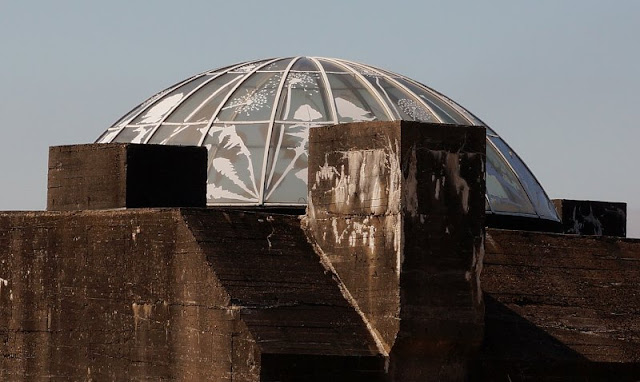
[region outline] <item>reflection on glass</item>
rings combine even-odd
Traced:
[[[501,157],[493,146],[488,140],[486,150],[487,154],[486,167],[486,190],[492,209],[496,212],[512,212],[530,214],[536,214],[526,194],[515,175]]]
[[[559,221],[555,208],[540,185],[529,170],[518,156],[501,138],[491,137],[490,139],[507,159],[518,175],[529,196],[530,196],[538,214],[543,217]]]

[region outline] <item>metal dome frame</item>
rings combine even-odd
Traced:
[[[209,205],[229,206],[302,207],[306,205],[305,195],[296,200],[278,201],[270,200],[299,158],[295,157],[284,173],[272,184],[281,149],[284,129],[288,126],[301,126],[305,128],[355,121],[352,117],[342,115],[331,81],[337,75],[347,75],[357,80],[383,111],[352,106],[372,115],[371,119],[384,120],[411,119],[426,122],[477,125],[486,127],[487,141],[487,175],[501,184],[525,195],[526,201],[508,201],[514,206],[499,206],[498,198],[514,199],[513,195],[503,195],[491,189],[488,181],[486,199],[487,213],[536,218],[559,221],[557,214],[545,191],[527,166],[498,134],[474,115],[444,95],[410,78],[372,66],[335,58],[297,56],[255,60],[199,73],[156,94],[133,109],[108,129],[97,139],[95,143],[121,142],[154,143],[154,136],[164,127],[175,127],[174,131],[201,128],[201,137],[196,141],[185,143],[211,148],[206,143],[214,128],[223,130],[229,125],[261,125],[266,128],[265,144],[259,169],[259,178],[255,176],[252,159],[248,159],[253,183],[245,189],[256,200],[217,201],[215,196],[207,201]],[[321,121],[278,118],[281,113],[280,102],[284,93],[291,94],[291,76],[297,76],[313,73],[316,78],[322,102],[328,101]],[[253,107],[251,97],[247,98],[245,104],[235,102],[238,90],[246,86],[258,74],[264,74],[265,78],[275,78],[277,85],[269,89],[271,96],[260,98],[260,102],[271,108],[268,120],[236,120],[242,108]],[[232,79],[210,92],[182,122],[170,121],[174,113],[201,91],[227,74]],[[188,121],[214,99],[221,96],[207,121]],[[391,89],[408,96],[404,105],[394,102],[386,90]],[[236,109],[231,120],[220,120],[221,114],[232,108]],[[316,70],[297,70],[295,65],[315,66]],[[281,126],[277,144],[272,148],[277,126]],[[194,84],[178,97],[175,92]],[[300,144],[306,148],[306,140],[302,139]],[[160,109],[156,114],[150,113],[155,108]],[[327,70],[329,66],[340,71]],[[250,94],[256,95],[258,87]],[[387,83],[388,89],[381,82]]]

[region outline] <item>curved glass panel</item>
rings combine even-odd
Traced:
[[[471,124],[485,126],[487,130],[486,193],[486,213],[507,214],[559,221],[555,209],[540,185],[524,163],[500,137],[471,113],[444,95],[416,81],[391,72],[366,65],[337,59],[306,57],[285,57],[243,63],[209,71],[192,77],[156,94],[129,112],[99,137],[98,143],[121,142],[206,146],[209,152],[207,197],[209,205],[305,205],[307,196],[308,132],[313,127],[346,122],[398,119],[454,124]]]
[[[306,57],[300,57],[294,64],[291,69],[293,71],[297,71],[310,72],[319,71],[319,69],[314,62],[310,59]]]
[[[155,131],[148,142],[150,144],[187,145],[193,145],[193,142],[199,142],[207,131],[208,124],[204,123],[199,124],[163,124]]]
[[[309,124],[303,123],[299,124],[277,124],[274,128],[269,153],[269,172],[266,183],[265,192],[266,202],[285,203],[292,200],[302,204],[306,202],[299,200],[306,200],[307,186],[308,138]]]
[[[329,61],[321,59],[318,59],[318,61],[322,66],[324,71],[328,73],[336,73],[340,74],[344,73],[348,73],[348,70],[341,66]]]
[[[140,115],[133,120],[130,124],[134,125],[151,124],[161,122],[166,114],[173,110],[182,100],[186,96],[198,86],[211,77],[205,75],[197,78],[177,88],[161,98],[157,101]]]
[[[275,72],[265,72],[263,73],[255,73],[245,80],[233,94],[222,108],[217,118],[220,121],[264,121],[270,119],[277,90],[283,73]]]
[[[217,109],[228,92],[238,81],[244,75],[240,74],[223,74],[209,82],[197,90],[179,105],[169,116],[165,122],[179,123],[188,122],[204,122],[209,120]]]
[[[504,156],[518,175],[521,182],[535,207],[537,213],[541,216],[550,219],[559,221],[555,207],[549,199],[540,185],[526,166],[514,151],[499,137],[490,137],[490,139]]]
[[[365,87],[355,75],[327,73],[327,75],[333,95],[339,122],[343,123],[348,122],[370,121],[377,120],[390,120],[381,104],[368,88]]]
[[[276,120],[315,122],[323,122],[331,120],[330,116],[329,103],[324,93],[321,89],[322,79],[320,73],[308,72],[290,72],[287,77],[283,88],[277,108],[278,112]]]
[[[457,124],[467,124],[470,122],[459,113],[453,108],[435,96],[426,89],[415,85],[414,83],[403,78],[395,79],[423,100],[423,102],[427,103],[444,123]]]
[[[207,197],[208,202],[221,203],[234,203],[243,202],[260,203],[260,191],[262,166],[264,155],[266,138],[268,133],[268,124],[214,124],[209,131],[204,141],[204,146],[209,150]]]
[[[364,74],[365,78],[382,94],[389,104],[393,106],[393,110],[399,115],[402,120],[429,122],[438,122],[431,112],[424,107],[414,96],[393,84],[389,80],[378,75]]]
[[[144,143],[151,132],[155,129],[155,125],[139,125],[137,126],[128,126],[121,130],[115,139],[112,140],[112,142],[123,143],[135,143],[137,144]]]
[[[96,141],[96,143],[109,143],[113,141],[113,140],[121,130],[121,128],[117,127],[113,128],[110,128],[105,131]]]
[[[519,181],[508,165],[488,140],[486,150],[487,154],[486,165],[486,191],[492,211],[501,212],[531,214],[535,215],[535,211]]]
[[[261,60],[259,61],[255,61],[241,66],[236,68],[229,71],[231,73],[245,73],[243,74],[249,73],[253,71],[268,60]]]
[[[292,59],[293,58],[285,58],[287,59],[283,59],[275,61],[258,70],[259,72],[266,71],[284,71],[288,66]]]

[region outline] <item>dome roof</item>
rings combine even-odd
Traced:
[[[206,146],[209,151],[207,199],[209,205],[305,206],[307,192],[307,140],[310,127],[357,121],[390,120],[407,120],[449,124],[486,125],[452,100],[414,80],[385,70],[345,60],[315,57],[289,57],[251,61],[200,73],[153,96],[132,110],[101,135],[97,143],[118,142]],[[556,211],[538,182],[514,151],[487,126],[486,203],[487,213],[532,217],[558,221]]]

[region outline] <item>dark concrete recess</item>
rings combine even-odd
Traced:
[[[154,207],[204,207],[206,203],[206,166],[207,150],[201,147],[129,144],[89,144],[51,147],[49,152],[47,210],[69,210]]]
[[[627,204],[622,202],[615,202],[580,200],[554,199],[553,202],[562,221],[563,233],[571,234],[626,237]]]

